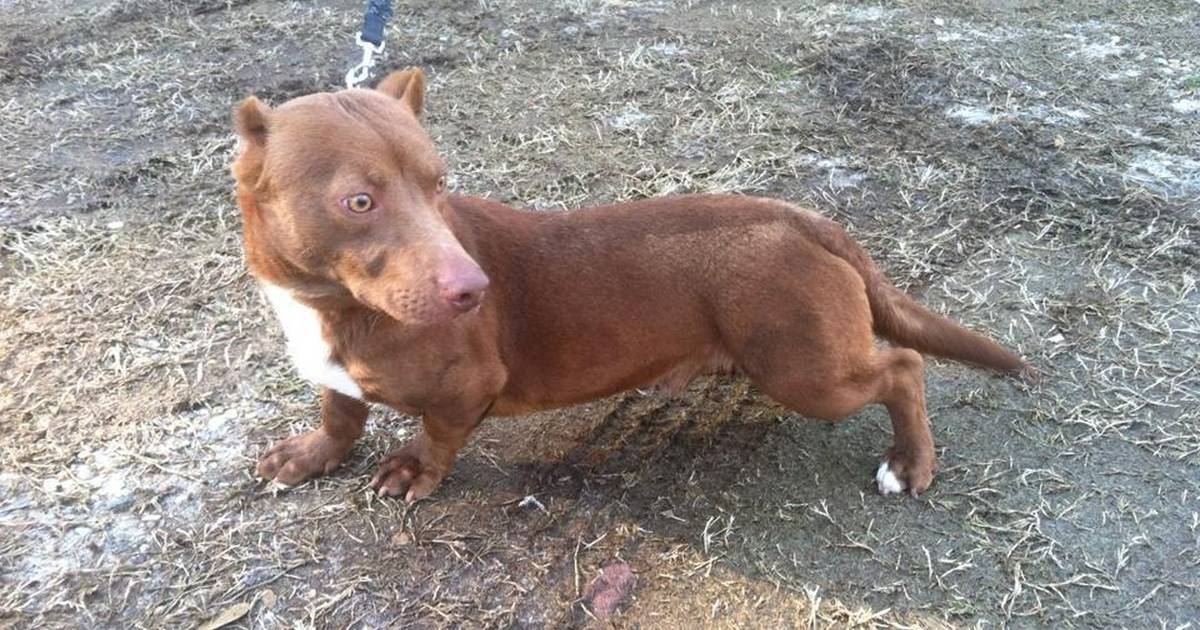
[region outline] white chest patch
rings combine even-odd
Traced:
[[[300,375],[305,379],[355,398],[363,399],[362,391],[342,365],[331,359],[331,346],[322,333],[321,322],[317,312],[313,309],[296,300],[288,291],[278,286],[264,282],[261,289],[275,310],[286,336],[288,353]]]

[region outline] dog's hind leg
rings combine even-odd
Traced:
[[[883,494],[899,493],[906,490],[914,497],[929,487],[936,472],[936,457],[927,411],[924,378],[924,361],[919,352],[905,348],[895,348],[880,353],[880,393],[878,400],[887,407],[893,426],[893,445],[885,455],[876,472],[877,488]]]
[[[871,313],[861,279],[847,263],[825,256],[814,256],[792,265],[806,269],[806,278],[791,275],[775,278],[774,291],[740,297],[739,303],[755,303],[756,309],[729,310],[721,323],[723,340],[737,364],[764,393],[803,415],[833,421],[852,415],[869,403],[881,403],[888,409],[894,434],[892,445],[876,473],[879,492],[886,494],[908,490],[913,496],[927,489],[933,478],[936,460],[925,404],[924,363],[920,354],[908,348],[876,348]]]
[[[260,476],[288,485],[293,485],[308,478],[331,473],[343,460],[362,433],[369,411],[368,406],[363,402],[325,387],[322,391],[321,412],[321,425],[315,430],[288,438],[276,444],[261,457],[257,467]]]
[[[850,369],[816,374],[810,368],[793,372],[786,369],[754,379],[757,386],[773,398],[803,415],[826,420],[838,420],[855,413],[867,404],[880,403],[886,406],[893,425],[893,446],[888,450],[876,472],[876,483],[880,493],[889,494],[907,491],[914,496],[927,489],[932,481],[936,466],[936,457],[926,409],[923,359],[919,353],[906,348],[890,348],[874,351]]]

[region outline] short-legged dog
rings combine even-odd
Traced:
[[[263,456],[257,469],[265,477],[290,484],[335,470],[362,432],[370,401],[422,417],[422,433],[383,460],[372,482],[380,493],[415,500],[427,496],[450,471],[457,453],[482,419],[580,403],[653,383],[680,390],[696,375],[728,371],[742,372],[764,393],[807,417],[838,420],[873,402],[887,406],[895,438],[875,474],[879,491],[920,493],[930,485],[937,464],[925,404],[923,352],[1014,373],[1028,368],[1020,358],[991,340],[927,310],[891,284],[864,251],[832,220],[782,201],[731,195],[674,196],[565,212],[524,212],[488,200],[449,194],[445,186],[446,166],[418,121],[424,98],[424,76],[415,69],[389,75],[375,90],[356,89],[298,97],[273,110],[251,96],[234,114],[242,146],[234,166],[248,262],[286,331],[289,352],[301,374],[323,387],[320,428],[278,443]],[[876,347],[876,333],[895,345]]]

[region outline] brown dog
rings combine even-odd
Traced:
[[[422,418],[423,431],[407,445],[385,457],[371,483],[382,495],[427,496],[450,471],[458,451],[481,419],[575,404],[658,382],[678,391],[697,375],[731,370],[746,374],[760,390],[804,416],[838,420],[873,402],[887,405],[895,439],[875,475],[881,493],[925,491],[935,473],[935,455],[926,412],[921,351],[1005,371],[1026,370],[1024,361],[994,342],[928,311],[889,283],[865,252],[836,224],[810,211],[776,200],[735,196],[675,196],[564,213],[519,211],[487,200],[446,193],[445,166],[418,121],[424,97],[424,75],[412,69],[391,74],[374,90],[356,89],[299,97],[273,110],[251,96],[235,112],[243,149],[234,165],[248,263],[280,317],[299,373],[322,386],[321,427],[273,446],[258,463],[261,476],[290,484],[335,470],[362,432],[370,400]],[[898,347],[876,348],[876,332]]]

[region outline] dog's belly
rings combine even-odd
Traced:
[[[694,378],[708,374],[735,372],[733,359],[720,348],[710,345],[696,345],[685,355],[651,357],[634,355],[637,360],[621,364],[609,363],[598,369],[544,369],[514,366],[505,389],[492,407],[492,415],[511,415],[564,407],[587,402],[632,389],[655,387],[670,395],[677,395],[683,392]]]
[[[733,359],[726,353],[718,349],[713,349],[694,358],[680,363],[667,372],[653,384],[658,387],[665,393],[672,396],[676,396],[682,394],[692,380],[700,376],[710,374],[728,374],[735,371]]]

